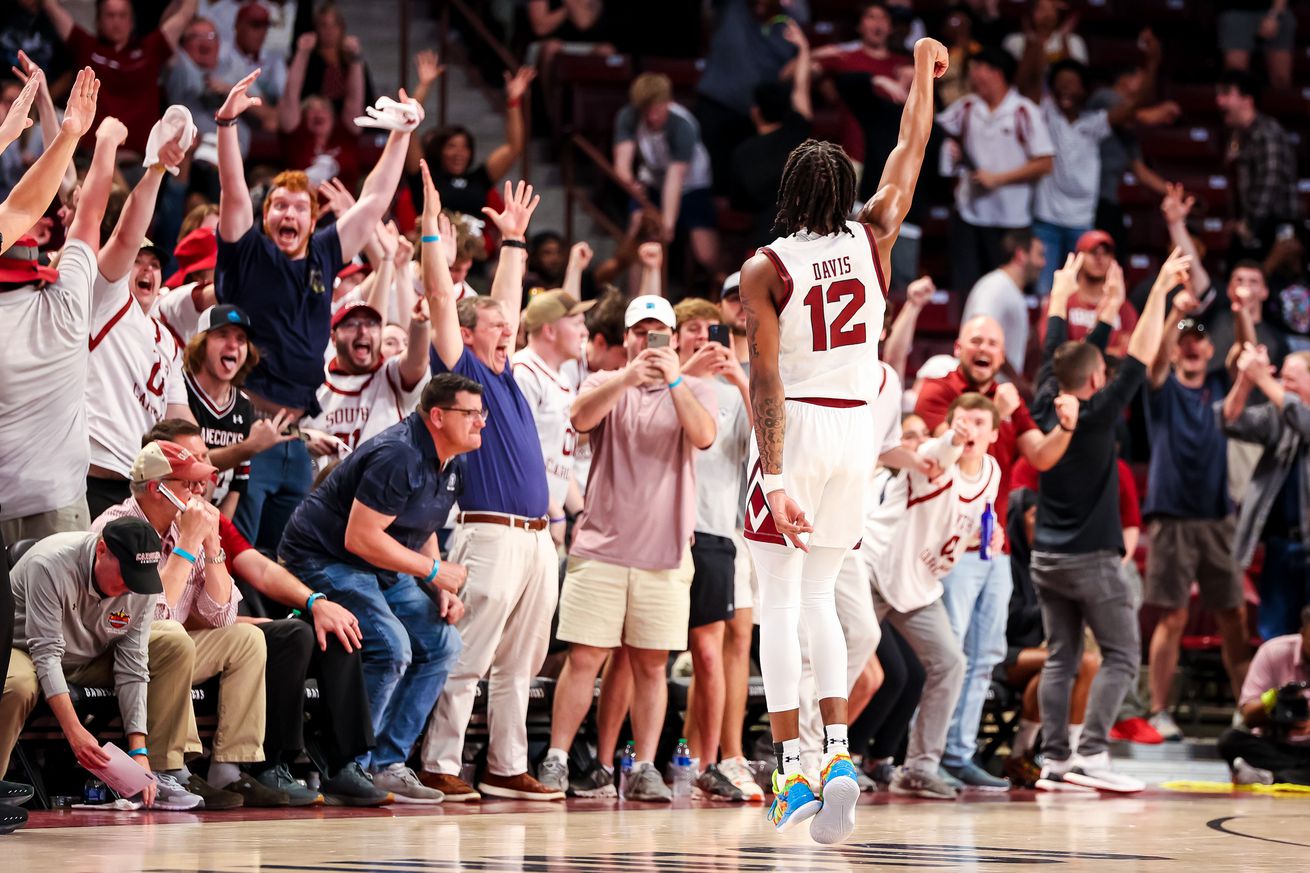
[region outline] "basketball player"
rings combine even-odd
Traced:
[[[746,312],[756,447],[747,502],[745,535],[759,576],[761,612],[761,663],[778,763],[770,819],[781,832],[812,816],[810,835],[819,843],[838,843],[852,832],[859,789],[847,742],[847,654],[834,599],[835,581],[845,554],[860,542],[865,491],[872,471],[875,424],[869,407],[883,379],[876,346],[884,317],[891,250],[911,202],[933,121],[932,79],[946,73],[949,57],[943,44],[927,37],[916,42],[914,79],[903,112],[898,144],[889,155],[876,193],[853,222],[845,220],[857,192],[854,167],[839,146],[811,140],[794,149],[784,170],[776,225],[783,236],[748,260],[742,269],[741,296]],[[806,626],[826,739],[820,801],[802,771],[798,723],[802,620]]]

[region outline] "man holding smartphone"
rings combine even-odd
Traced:
[[[713,388],[707,381],[685,374],[670,341],[677,322],[672,306],[662,297],[647,295],[636,297],[626,309],[624,342],[630,362],[621,370],[593,374],[584,382],[571,411],[574,430],[591,435],[595,452],[584,510],[578,523],[560,601],[558,638],[572,644],[555,692],[550,747],[537,776],[545,787],[562,792],[569,787],[567,752],[592,703],[594,680],[612,650],[616,661],[602,696],[602,712],[612,695],[627,696],[629,681],[635,689],[631,711],[638,766],[627,783],[626,799],[665,802],[673,798],[653,763],[667,704],[666,665],[668,652],[686,649],[693,569],[690,547],[696,520],[696,453],[715,444],[718,409]]]

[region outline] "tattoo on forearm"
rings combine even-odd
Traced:
[[[754,427],[760,454],[761,470],[766,473],[776,474],[782,472],[782,466],[785,426],[785,400],[773,391],[760,391],[753,389],[751,393],[752,408],[754,413]]]

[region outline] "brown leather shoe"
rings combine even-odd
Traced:
[[[532,801],[543,801],[564,800],[565,792],[551,790],[526,772],[513,776],[500,776],[487,772],[477,786],[481,792],[491,797]]]
[[[443,792],[445,803],[458,802],[476,802],[481,800],[481,796],[478,791],[457,776],[432,772],[424,770],[418,774],[420,782],[425,786]]]

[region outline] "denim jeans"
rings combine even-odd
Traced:
[[[363,642],[362,655],[364,676],[376,742],[373,752],[360,756],[360,764],[378,769],[407,759],[433,709],[461,649],[459,633],[440,616],[438,607],[411,576],[366,571],[345,564],[308,562],[289,567],[309,588],[323,593],[358,617]]]
[[[1256,628],[1263,639],[1268,640],[1274,637],[1297,632],[1301,627],[1300,613],[1310,598],[1310,576],[1308,572],[1306,550],[1301,542],[1277,537],[1268,537],[1265,541],[1265,556],[1258,588],[1260,599]]]
[[[305,444],[298,439],[275,446],[253,457],[250,462],[250,476],[247,491],[240,497],[233,521],[243,536],[266,553],[275,554],[283,532],[293,512],[309,492],[313,477],[312,464]]]
[[[1045,265],[1037,281],[1036,290],[1042,298],[1049,294],[1055,270],[1063,266],[1066,256],[1074,251],[1079,237],[1091,228],[1085,226],[1075,227],[1066,227],[1034,219],[1032,226],[1032,234],[1044,244]]]
[[[973,759],[983,709],[994,669],[1004,661],[1009,603],[1013,586],[1009,555],[993,554],[988,561],[983,561],[977,552],[966,552],[943,581],[944,594],[943,599],[952,629],[961,643],[966,662],[964,684],[950,724],[943,761],[947,766],[961,767]]]

